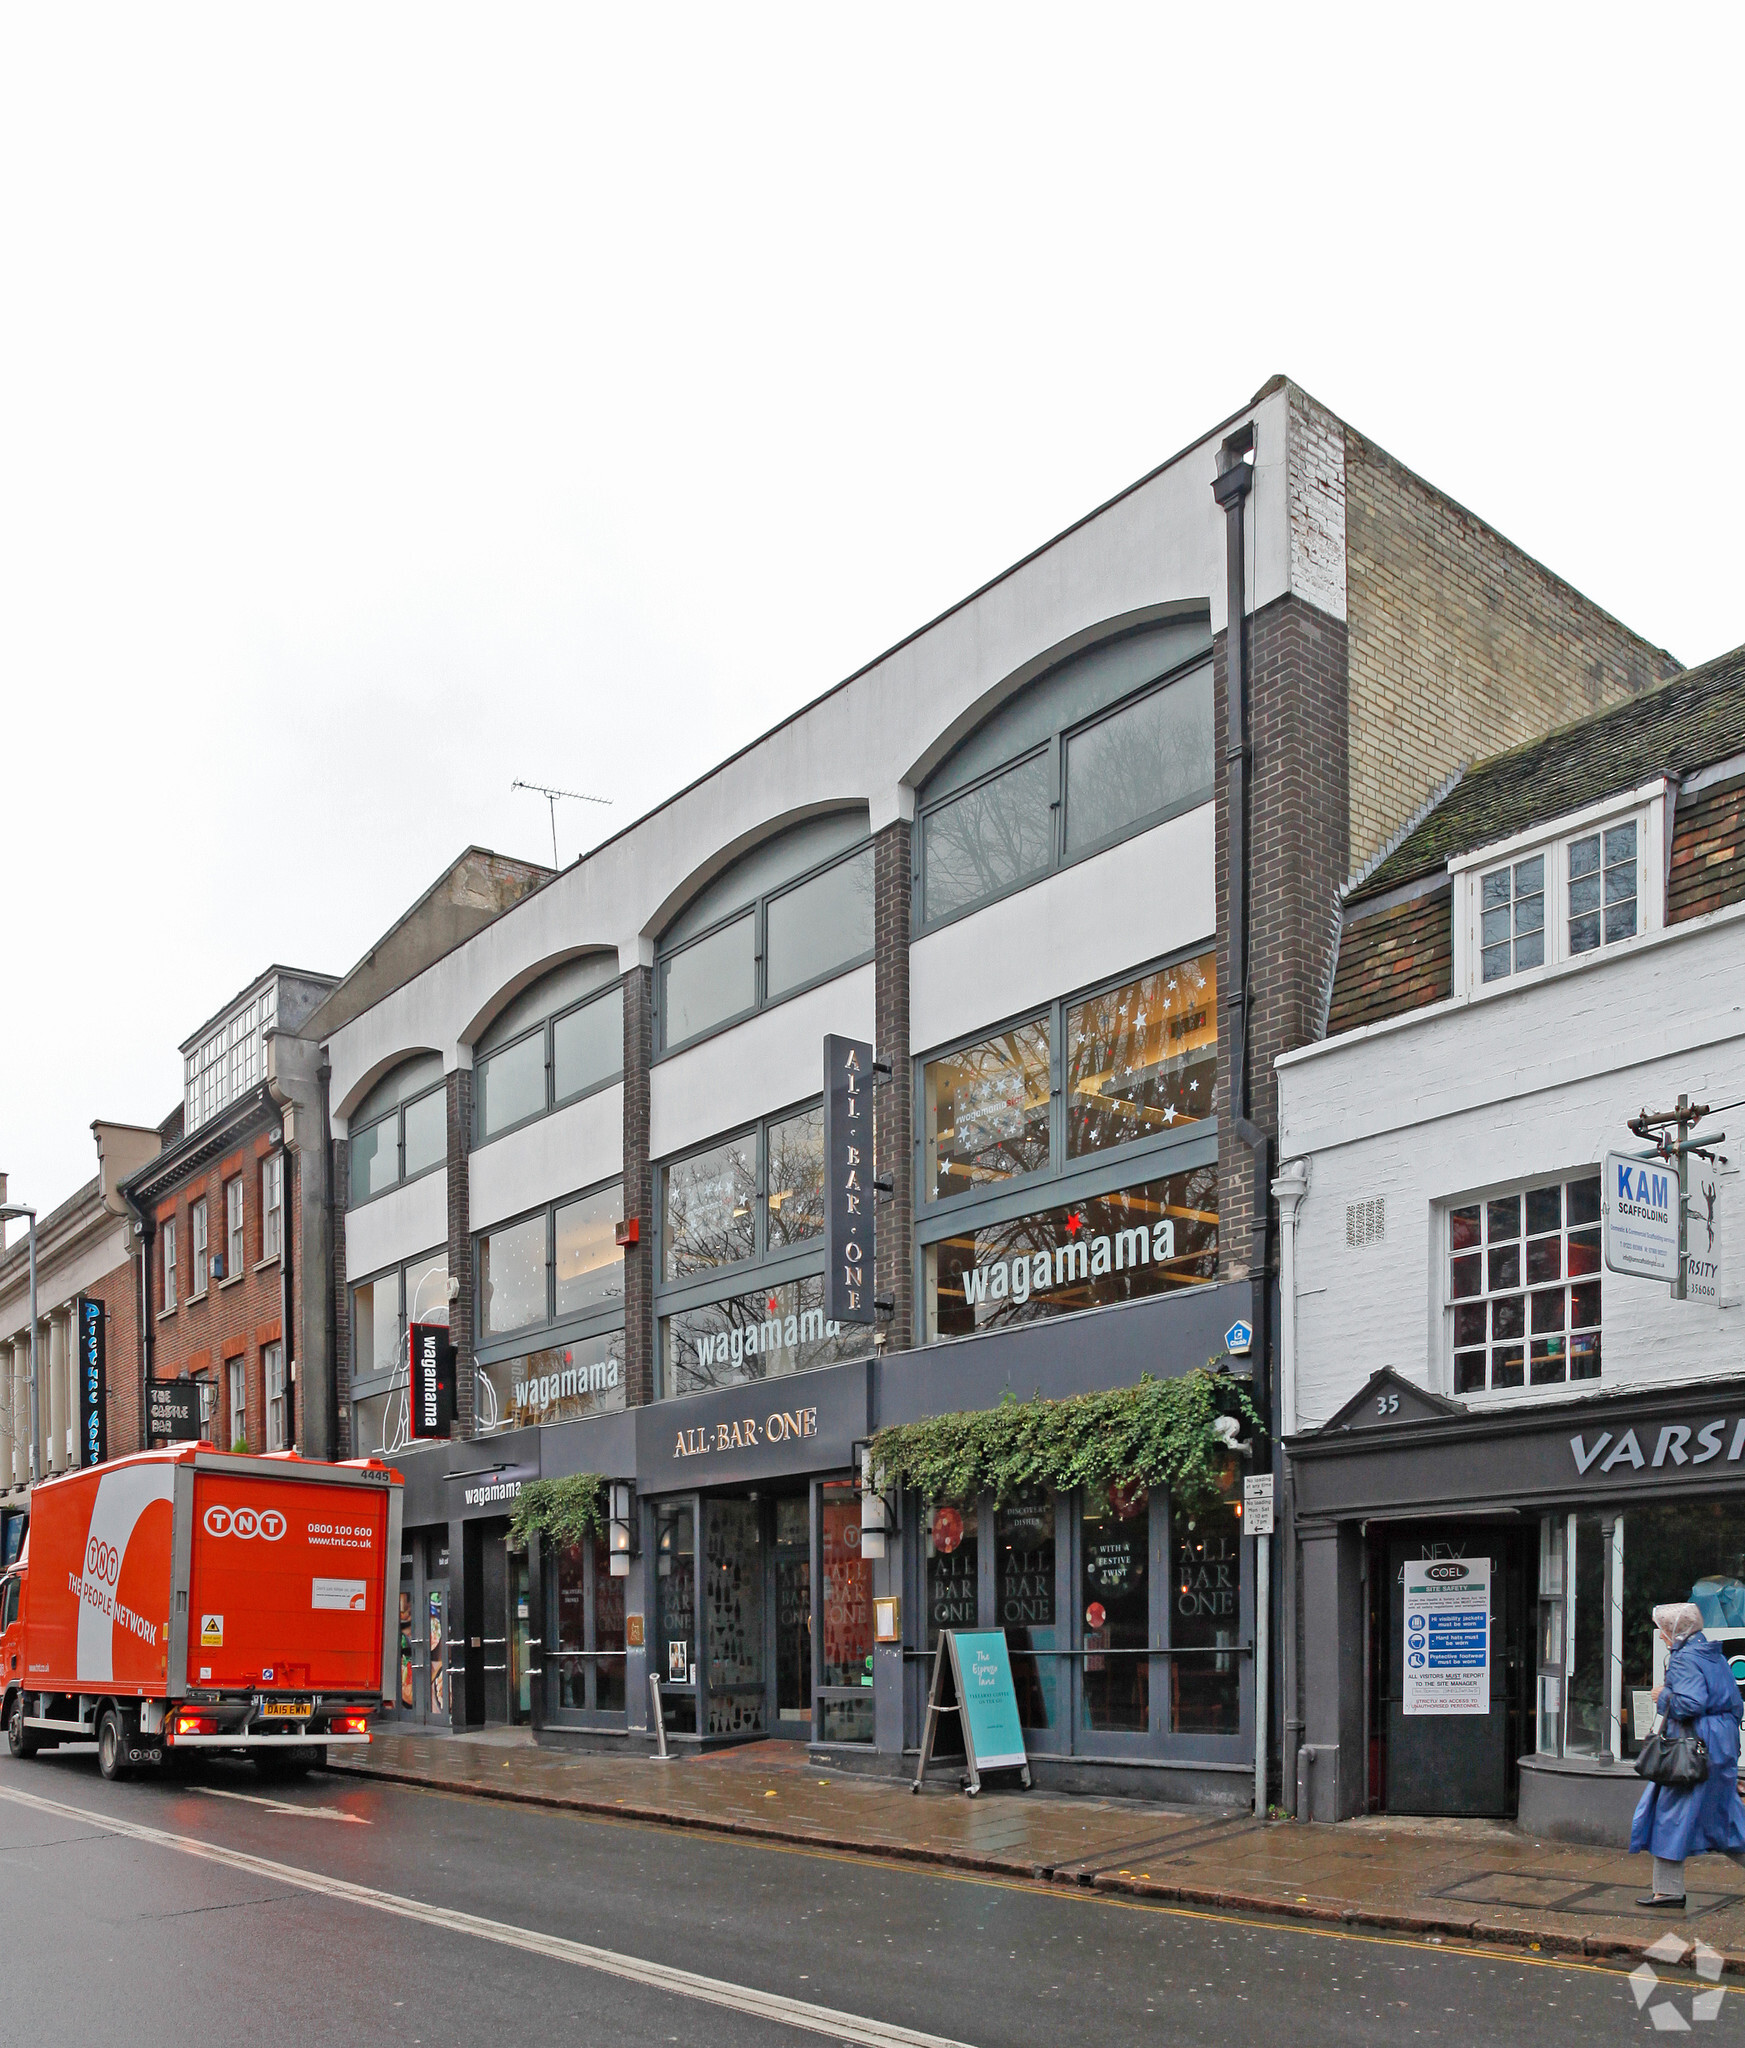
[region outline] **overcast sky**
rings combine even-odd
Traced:
[[[1389,10],[1341,26],[1315,9],[941,9],[14,8],[0,17],[0,845],[7,856],[0,977],[0,1159],[16,1199],[52,1208],[94,1172],[93,1117],[156,1123],[179,1099],[178,1043],[270,961],[343,972],[469,841],[549,860],[548,812],[514,777],[610,796],[558,814],[566,862],[1236,409],[1282,371],[1687,664],[1744,641],[1738,9],[1642,11]]]

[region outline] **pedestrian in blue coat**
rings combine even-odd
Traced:
[[[1670,1653],[1656,1707],[1676,1733],[1687,1729],[1706,1744],[1710,1768],[1705,1782],[1685,1788],[1649,1783],[1636,1807],[1629,1846],[1632,1853],[1653,1853],[1653,1892],[1637,1899],[1643,1907],[1682,1910],[1685,1904],[1684,1861],[1689,1855],[1715,1851],[1745,1864],[1745,1815],[1737,1785],[1742,1707],[1740,1688],[1720,1647],[1704,1635],[1702,1614],[1695,1604],[1687,1602],[1654,1607],[1653,1620]]]

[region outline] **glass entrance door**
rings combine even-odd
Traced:
[[[708,1731],[709,1735],[767,1733],[767,1712],[764,1617],[765,1555],[759,1502],[748,1498],[711,1499],[704,1504],[704,1614],[707,1641]]]
[[[778,1498],[775,1502],[774,1587],[776,1659],[776,1732],[809,1740],[811,1733],[813,1687],[813,1630],[810,1519],[806,1494]]]
[[[669,1732],[697,1734],[695,1508],[688,1502],[681,1506],[664,1506],[658,1511],[656,1545],[656,1627],[651,1663],[661,1682],[663,1714]]]
[[[509,1594],[510,1605],[508,1638],[510,1721],[516,1725],[526,1724],[531,1714],[531,1672],[530,1665],[531,1633],[529,1569],[526,1553],[511,1558]]]

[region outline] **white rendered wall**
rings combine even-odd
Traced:
[[[654,1065],[650,1077],[650,1157],[657,1161],[823,1090],[823,1037],[830,1033],[871,1041],[875,1038],[875,969],[870,962]]]
[[[446,1248],[448,1236],[446,1169],[437,1169],[346,1212],[346,1273],[351,1283],[410,1257]]]
[[[1300,1431],[1323,1423],[1383,1364],[1452,1399],[1445,1331],[1442,1204],[1598,1167],[1607,1149],[1637,1150],[1625,1121],[1645,1106],[1670,1108],[1680,1092],[1720,1105],[1745,1098],[1745,906],[1713,914],[1558,970],[1522,990],[1448,1002],[1280,1058],[1280,1160],[1308,1159],[1310,1184],[1297,1216],[1297,1418]],[[1745,1372],[1745,1308],[1711,1309],[1671,1300],[1666,1285],[1607,1273],[1602,1274],[1602,1375],[1600,1380],[1510,1394],[1458,1397],[1476,1409]],[[1730,1295],[1740,1291],[1745,1185],[1735,1172],[1722,1186]],[[1387,1203],[1384,1241],[1348,1248],[1345,1206],[1382,1196]],[[1742,1113],[1731,1110],[1716,1123],[1744,1139]],[[1723,1147],[1736,1162],[1745,1144]]]
[[[469,1162],[470,1229],[477,1231],[622,1173],[623,1087],[618,1083],[473,1149]]]
[[[1215,805],[1209,802],[919,939],[910,949],[910,1044],[916,1055],[1150,960],[1202,942],[1210,948],[1215,938]]]
[[[335,1127],[340,1130],[370,1082],[409,1049],[438,1046],[448,1067],[470,1064],[470,1037],[501,991],[585,947],[615,947],[622,967],[652,961],[657,934],[684,900],[739,852],[790,821],[846,804],[866,804],[873,832],[913,812],[915,783],[937,757],[944,740],[985,715],[1061,653],[1087,641],[1102,626],[1172,608],[1206,607],[1214,634],[1224,629],[1225,520],[1211,493],[1219,446],[1235,419],[849,681],[827,694],[622,834],[564,871],[471,939],[333,1034],[328,1042]],[[1304,595],[1326,606],[1342,587],[1343,480],[1329,460],[1313,460],[1317,503],[1292,523],[1288,388],[1280,385],[1244,415],[1255,427],[1255,477],[1248,515],[1250,603],[1257,610],[1302,582]],[[1141,884],[1159,895],[1177,887],[1167,875]],[[1122,946],[1124,963],[1145,957],[1144,950]],[[1308,475],[1301,447],[1294,470]]]

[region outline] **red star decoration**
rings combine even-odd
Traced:
[[[776,1297],[772,1294],[767,1300],[766,1309],[769,1316],[773,1317],[777,1314],[779,1305]]]
[[[1083,1218],[1081,1213],[1072,1213],[1067,1216],[1065,1227],[1069,1237],[1075,1237],[1083,1227]]]

